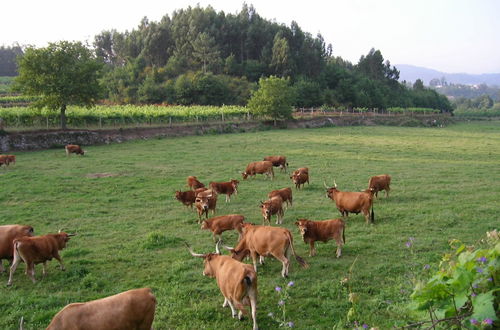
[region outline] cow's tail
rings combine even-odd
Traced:
[[[304,268],[308,268],[309,266],[309,264],[301,257],[296,254],[293,243],[293,238],[288,230],[286,234],[287,235],[290,243],[290,246],[292,250],[292,252],[298,263]]]
[[[347,243],[346,242],[345,237],[345,228],[346,230],[345,222],[343,222],[342,235],[343,244]]]
[[[256,294],[255,289],[257,284],[257,280],[256,275],[255,273],[248,272],[243,279],[243,284],[245,288],[245,297],[247,294],[251,300],[252,297],[256,297]],[[237,309],[241,311],[244,315],[247,315],[248,313],[244,305],[241,301],[238,301],[234,300],[234,304]]]
[[[374,223],[375,221],[375,217],[373,203],[372,201],[371,213],[370,216],[371,223]]]

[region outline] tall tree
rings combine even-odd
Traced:
[[[34,107],[47,107],[54,110],[60,110],[61,118],[61,128],[66,130],[66,110],[68,105],[78,105],[90,107],[94,105],[101,91],[98,80],[102,63],[96,60],[95,55],[80,42],[73,42],[62,41],[58,43],[50,43],[47,47],[38,49],[31,47],[27,48],[25,54],[19,61],[19,75],[15,81],[15,89],[26,95],[33,95],[40,96],[39,100],[34,103]]]
[[[219,58],[220,53],[217,48],[214,38],[210,37],[207,33],[204,32],[199,34],[193,43],[193,57],[202,64],[203,73],[207,73],[207,64],[211,64],[216,62]]]

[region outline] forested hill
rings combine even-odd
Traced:
[[[371,49],[356,65],[334,56],[332,45],[327,45],[320,34],[314,36],[304,31],[293,21],[289,26],[262,18],[253,7],[245,4],[238,14],[227,14],[222,11],[217,12],[210,6],[203,8],[199,6],[177,10],[156,22],[144,18],[133,31],[120,32],[115,30],[103,31],[94,38],[94,46],[97,57],[107,64],[102,82],[105,90],[103,97],[113,102],[124,103],[215,104],[246,104],[259,79],[272,75],[289,79],[296,98],[294,104],[299,107],[308,107],[321,105],[386,109],[390,107],[425,107],[451,111],[451,106],[447,99],[417,82],[412,89],[398,83],[399,71],[384,59],[380,50]]]

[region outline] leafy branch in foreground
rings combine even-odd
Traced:
[[[457,240],[450,241],[450,246],[456,251],[444,255],[439,266],[439,271],[425,283],[421,282],[417,284],[411,297],[415,304],[414,309],[422,311],[428,311],[430,320],[413,324],[407,327],[418,326],[430,322],[432,328],[439,323],[445,323],[451,327],[463,327],[471,329],[494,328],[499,326],[497,313],[500,301],[500,290],[499,286],[500,276],[500,234],[495,230],[487,233],[487,238],[483,240],[485,248],[468,247]]]

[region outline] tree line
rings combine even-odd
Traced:
[[[289,26],[264,19],[256,11],[254,7],[244,4],[240,12],[236,14],[217,12],[210,6],[203,8],[198,6],[174,11],[170,17],[167,13],[159,22],[142,19],[138,27],[132,31],[120,32],[114,30],[104,31],[94,37],[92,53],[101,64],[100,85],[101,98],[115,103],[150,104],[154,103],[216,105],[229,104],[246,105],[251,96],[258,88],[259,78],[274,76],[285,79],[293,93],[293,105],[297,107],[338,106],[383,109],[390,107],[419,107],[439,109],[444,112],[452,112],[452,106],[446,97],[417,83],[413,86],[399,83],[399,71],[384,59],[380,51],[372,48],[356,65],[333,55],[332,44],[327,45],[320,34],[314,36],[302,30],[295,21]]]

